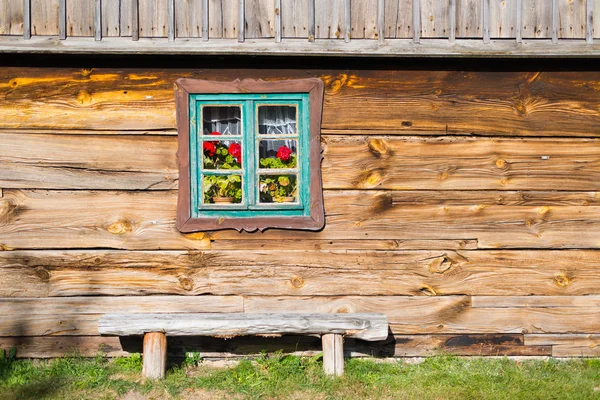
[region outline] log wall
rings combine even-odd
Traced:
[[[418,356],[434,354],[600,356],[600,74],[596,72],[509,72],[369,70],[204,70],[144,69],[1,68],[0,73],[0,318],[0,347],[17,346],[19,357],[55,357],[75,350],[87,356],[102,350],[111,357],[141,350],[141,339],[98,337],[97,320],[105,312],[385,312],[390,320],[391,336],[379,344],[347,339],[346,348],[351,355]],[[262,233],[214,232],[181,235],[175,228],[177,186],[174,81],[180,77],[233,80],[238,77],[279,79],[318,76],[326,85],[322,127],[323,163],[326,227],[321,233],[268,230]],[[169,348],[175,356],[194,349],[208,357],[237,356],[268,350],[318,352],[320,340],[308,337],[232,339],[172,338]]]

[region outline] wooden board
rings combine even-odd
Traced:
[[[384,5],[385,9],[384,21],[385,27],[385,38],[412,38],[413,34],[412,21],[413,17],[412,6],[413,8],[412,0],[386,0]]]
[[[600,328],[600,310],[596,307],[527,308],[505,309],[471,308],[469,296],[413,297],[389,296],[367,297],[278,297],[269,296],[265,297],[245,297],[244,302],[245,313],[305,312],[318,313],[379,312],[387,315],[393,333],[402,335],[411,334],[490,333],[498,334],[509,333],[597,333]],[[27,314],[17,316],[9,315],[0,320],[0,336],[79,336],[96,335],[101,314],[65,314],[57,315]]]
[[[50,298],[0,298],[0,309],[3,316],[17,316],[25,314],[57,315],[70,314],[136,313],[190,313],[243,312],[243,298],[238,296],[195,296],[191,297],[177,296],[158,296],[129,296],[107,297],[72,297]]]
[[[377,341],[386,339],[388,335],[388,322],[386,316],[380,313],[347,313],[341,314],[297,313],[288,313],[251,314],[243,313],[187,313],[179,315],[177,313],[107,314],[101,317],[98,323],[98,330],[101,335],[114,335],[119,336],[142,335],[148,332],[161,332],[169,336],[204,336],[227,337],[262,335],[304,335],[337,334],[368,341]]]
[[[223,295],[282,295],[315,296],[343,294],[362,295],[396,295],[437,296],[463,294],[474,295],[472,302],[474,308],[599,308],[600,280],[597,273],[600,263],[600,251],[471,251],[467,250],[379,251],[341,250],[335,251],[253,250],[189,252],[173,251],[138,252],[88,250],[84,251],[0,251],[0,279],[9,283],[0,287],[0,296],[17,298],[57,296],[192,295],[214,294]],[[51,310],[62,310],[64,302],[47,300]],[[5,301],[11,307],[25,300]],[[136,300],[123,301],[124,306]],[[368,280],[368,285],[356,284]]]
[[[558,0],[559,23],[558,32],[558,38],[575,39],[585,39],[586,29],[586,0]]]
[[[58,35],[58,20],[59,0],[31,0],[31,19],[32,27],[31,31],[32,35]]]
[[[596,137],[600,135],[600,120],[596,87],[597,74],[590,72],[555,72],[533,73],[497,72],[357,71],[336,74],[331,71],[273,71],[273,79],[315,76],[324,80],[326,89],[322,128],[331,132],[398,134],[451,134]],[[15,129],[158,130],[173,129],[175,125],[173,82],[180,77],[193,77],[192,71],[128,70],[97,70],[63,69],[55,70],[4,68],[0,73],[0,95],[1,129]],[[232,80],[238,77],[265,78],[262,70],[228,72],[205,70],[202,78]],[[353,107],[356,102],[362,103],[360,108]]]
[[[245,38],[249,39],[256,38],[271,38],[275,37],[275,11],[274,0],[245,0],[245,19],[246,23]]]
[[[420,194],[411,190],[481,190],[475,193],[454,193],[452,197],[446,195],[444,200],[453,204],[552,205],[594,205],[600,203],[600,197],[591,191],[600,190],[600,141],[596,139],[530,139],[524,140],[457,137],[435,139],[411,137],[323,136],[324,160],[322,165],[324,189],[384,189],[403,190],[394,195],[393,202],[439,203],[440,194],[428,192]],[[177,149],[176,138],[167,136],[103,135],[94,136],[90,135],[74,140],[71,135],[46,135],[11,133],[0,133],[0,188],[161,190],[177,188],[178,174],[175,154]],[[553,190],[558,187],[562,190],[586,190],[580,193],[535,192]],[[501,190],[504,192],[486,192],[482,190]]]
[[[202,37],[202,23],[203,19],[202,10],[202,0],[175,0],[175,7],[176,37],[184,38],[189,37],[199,38]]]
[[[391,193],[379,191],[325,191],[326,228],[320,232],[269,230],[259,233],[239,233],[229,230],[216,232],[184,235],[175,230],[176,192],[53,191],[5,190],[0,202],[0,230],[3,247],[9,249],[42,248],[87,248],[154,249],[207,249],[212,239],[249,239],[253,240],[284,239],[384,239],[477,239],[479,248],[598,248],[600,241],[600,208],[586,206],[555,206],[453,205],[435,204],[415,205],[393,204]]]
[[[456,15],[457,19],[456,26],[456,38],[481,38],[483,34],[483,2],[479,0],[456,0]]]
[[[23,35],[23,22],[24,18],[23,11],[23,0],[0,0],[0,35]]]
[[[517,31],[517,0],[490,0],[490,38],[515,38]]]
[[[168,0],[139,0],[139,37],[168,37]]]
[[[102,0],[101,4],[102,8],[101,10],[102,24],[102,36],[106,37],[121,36],[121,18],[125,19],[128,17],[122,14],[122,0]],[[123,3],[128,3],[131,1],[123,0]]]
[[[308,38],[308,18],[309,0],[287,0],[282,2],[281,12],[282,26],[282,34],[283,38]]]
[[[244,300],[244,312],[276,312],[292,309],[296,312],[358,312],[370,312],[376,310],[387,315],[393,332],[399,334],[444,333],[595,333],[600,329],[600,311],[597,307],[527,308],[505,309],[472,308],[469,296],[415,297],[387,297],[321,297],[317,298],[301,297],[249,297]]]
[[[523,335],[513,334],[496,335],[484,334],[482,335],[395,335],[395,340],[387,340],[379,342],[368,342],[351,339],[346,339],[344,345],[347,355],[356,356],[395,357],[419,357],[437,354],[511,356],[551,355],[551,346],[523,345]],[[206,337],[177,337],[167,338],[169,358],[182,358],[186,352],[198,352],[201,357],[209,359],[219,357],[233,358],[259,355],[264,351],[269,353],[279,351],[303,356],[316,355],[322,352],[320,338],[308,336],[285,336],[278,338],[240,337],[229,339],[222,339]],[[95,356],[100,353],[108,357],[119,357],[141,352],[141,338],[133,337],[67,336],[43,337],[0,337],[0,348],[17,347],[17,358],[53,358],[76,353],[85,356]]]
[[[444,38],[449,36],[449,22],[448,18],[449,4],[449,0],[445,0],[441,1],[437,0],[420,0],[421,12],[421,37],[426,38]]]
[[[600,357],[600,335],[596,334],[574,334],[552,335],[530,334],[532,335],[525,335],[525,342],[529,345],[536,345],[552,346],[552,357]]]
[[[238,0],[209,0],[209,38],[238,38]]]
[[[345,22],[344,17],[345,13],[344,8],[345,0],[320,0],[315,2],[315,20],[316,28],[315,37],[318,39],[343,39],[346,33],[345,30]]]
[[[360,1],[351,1],[351,39],[377,39],[378,37],[377,18],[378,0],[364,0]]]
[[[94,0],[79,0],[75,1],[66,1],[67,20],[67,37],[78,37],[82,36],[85,37],[94,36]]]
[[[522,38],[552,38],[552,8],[547,0],[522,0]]]

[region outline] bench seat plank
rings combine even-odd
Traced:
[[[339,334],[349,337],[370,341],[385,340],[388,335],[388,321],[385,314],[371,313],[320,314],[276,313],[262,314],[220,313],[150,314],[124,314],[106,314],[99,319],[99,334],[104,335],[116,335],[120,336],[135,335],[142,335],[149,332],[162,332],[169,336],[204,336],[229,337],[255,335],[299,334]]]

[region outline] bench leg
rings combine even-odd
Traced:
[[[151,332],[144,335],[143,346],[143,364],[142,375],[143,377],[155,380],[164,378],[166,370],[167,348],[166,335],[161,332]]]
[[[343,336],[339,334],[325,334],[322,336],[323,362],[324,370],[325,374],[339,376],[343,375],[344,369],[343,339]]]

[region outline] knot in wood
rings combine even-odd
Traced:
[[[570,280],[568,276],[562,273],[558,273],[554,278],[554,280],[555,284],[561,287],[566,287],[570,284]]]
[[[506,164],[505,160],[501,159],[497,159],[495,163],[496,167],[500,169],[503,169],[506,165]]]
[[[76,99],[79,104],[88,104],[92,102],[92,96],[86,91],[83,90],[78,92]]]
[[[452,268],[454,263],[450,258],[445,255],[444,256],[438,257],[432,260],[429,265],[429,271],[433,274],[443,274]]]
[[[293,287],[298,289],[303,287],[305,283],[303,279],[302,278],[298,276],[293,276],[290,281]]]
[[[187,291],[191,291],[194,287],[194,285],[193,280],[186,276],[182,276],[178,278],[180,284],[183,289]]]
[[[35,272],[36,277],[40,279],[41,281],[45,282],[49,281],[50,277],[50,274],[48,270],[42,267],[38,267],[39,268],[36,268],[34,274]]]
[[[367,143],[371,154],[377,158],[385,158],[389,157],[393,155],[393,151],[389,148],[385,140],[381,139],[370,139]]]
[[[127,233],[132,232],[133,228],[133,224],[129,220],[123,219],[112,224],[107,227],[107,231],[112,234],[123,234]]]

